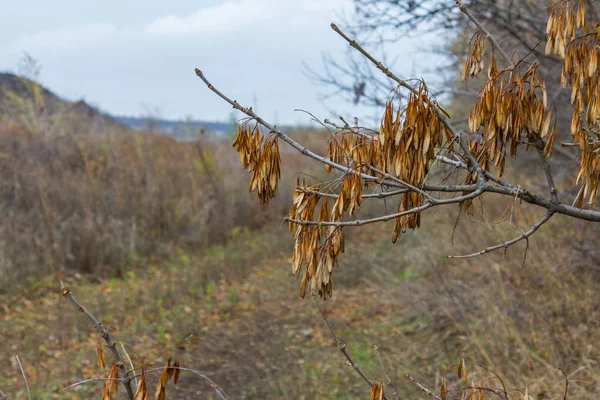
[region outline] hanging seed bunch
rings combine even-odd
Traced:
[[[590,205],[596,201],[600,179],[600,136],[598,132],[600,117],[600,88],[598,84],[600,77],[600,51],[598,47],[600,43],[600,29],[596,32],[573,40],[567,47],[561,78],[564,87],[571,86],[571,101],[575,108],[572,119],[571,132],[575,143],[581,151],[581,161],[576,183],[583,182],[582,194],[579,198],[580,205],[586,197]]]
[[[248,169],[252,174],[249,185],[249,192],[257,191],[260,200],[262,204],[268,203],[269,200],[275,196],[280,176],[280,156],[277,137],[276,135],[271,135],[263,136],[257,124],[252,128],[248,127],[248,121],[239,126],[236,138],[233,145],[239,153],[241,162],[243,167]]]
[[[431,102],[426,84],[421,81],[414,91],[410,93],[405,109],[399,108],[395,112],[392,100],[387,102],[379,134],[380,160],[379,158],[380,169],[395,176],[412,185],[418,186],[423,183],[429,171],[430,163],[435,158],[435,148],[443,144],[445,132],[447,140],[452,140],[452,135],[444,128],[435,111],[435,107]],[[420,226],[420,212],[399,217],[396,221],[393,232],[392,241],[396,241],[401,232],[405,232],[407,228],[414,229]],[[422,204],[423,197],[420,193],[410,192],[402,196],[398,211],[409,210]]]
[[[565,58],[567,46],[575,39],[579,28],[583,28],[585,33],[587,33],[586,13],[586,0],[557,0],[549,8],[549,18],[547,24],[547,37],[546,54],[554,53],[560,57]]]
[[[367,165],[377,166],[379,158],[379,147],[377,144],[377,137],[367,135],[363,133],[346,129],[344,129],[333,134],[328,143],[328,149],[327,158],[331,161],[344,165],[348,165],[361,166],[364,173],[368,171]],[[331,166],[325,165],[327,172],[331,172]]]
[[[300,290],[300,295],[304,298],[309,287],[312,293],[317,294],[324,299],[332,296],[332,281],[331,276],[339,255],[344,252],[344,235],[341,227],[331,226],[302,225],[290,222],[290,231],[294,234],[295,244],[292,258],[293,272],[298,275],[302,274],[302,278]],[[318,221],[323,222],[335,221],[341,218],[340,210],[345,211],[353,202],[344,192],[349,191],[353,194],[351,186],[343,188],[335,203],[330,211],[327,197],[319,195],[320,188],[307,187],[304,180],[301,184],[298,180],[294,194],[294,200],[288,216],[296,220],[313,221],[315,210],[322,198]],[[342,187],[347,180],[345,177]],[[345,203],[343,199],[348,199]]]
[[[554,142],[555,126],[551,128],[552,114],[547,108],[547,98],[545,86],[539,75],[536,63],[532,64],[523,75],[519,70],[504,70],[499,73],[493,56],[488,71],[488,79],[470,111],[469,118],[469,129],[473,132],[477,132],[482,128],[481,145],[475,146],[470,142],[472,150],[481,163],[482,167],[487,169],[491,161],[497,168],[499,176],[503,174],[507,156],[516,157],[518,145],[527,142],[527,150],[537,141],[538,137],[544,138],[549,135],[545,150],[546,155],[550,154]]]
[[[469,77],[476,77],[484,68],[484,62],[483,58],[485,54],[486,46],[486,38],[484,33],[478,30],[471,39],[469,47],[469,53],[465,62],[462,74],[462,81],[465,81]]]

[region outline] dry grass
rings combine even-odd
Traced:
[[[378,345],[402,398],[424,398],[422,393],[403,377],[408,372],[433,389],[438,389],[444,368],[464,357],[495,368],[509,388],[526,387],[535,399],[561,399],[565,381],[552,366],[559,365],[570,375],[570,399],[596,398],[600,384],[596,338],[600,332],[597,314],[600,302],[594,249],[582,258],[569,250],[575,235],[592,250],[598,246],[598,227],[557,220],[531,239],[526,265],[522,264],[524,245],[510,249],[505,259],[500,253],[468,261],[447,260],[445,256],[479,248],[515,233],[514,225],[464,221],[457,228],[453,247],[447,213],[425,214],[423,228],[403,236],[396,245],[389,244],[390,226],[375,226],[349,231],[348,252],[341,257],[334,298],[325,303],[325,311],[335,329],[349,345],[350,353],[372,380],[384,379],[372,347]],[[350,367],[345,366],[312,302],[298,299],[297,281],[290,276],[289,252],[292,246],[285,227],[270,225],[261,233],[240,231],[233,242],[190,253],[182,250],[173,261],[130,271],[125,278],[88,283],[83,279],[69,282],[75,294],[112,328],[111,332],[147,358],[193,334],[195,338],[172,351],[185,365],[206,371],[233,398],[348,398],[367,397],[369,390]],[[6,391],[23,394],[22,380],[10,360],[13,354],[20,354],[41,398],[90,398],[102,388],[89,385],[59,396],[51,392],[77,377],[103,375],[95,361],[96,335],[86,321],[54,291],[37,300],[27,301],[13,296],[3,309],[0,325],[7,344],[3,349],[4,370],[9,371],[0,384]],[[178,398],[210,397],[210,387],[189,377],[173,393]],[[505,208],[488,198],[488,221],[493,221]],[[470,366],[470,371],[490,386],[499,386],[489,375]],[[535,218],[528,208],[516,217],[524,227]],[[457,388],[452,378],[449,387]]]
[[[18,399],[26,394],[13,356],[20,355],[36,398],[82,399],[97,396],[102,386],[89,385],[58,395],[55,390],[81,377],[107,375],[95,363],[97,335],[83,317],[59,297],[57,277],[63,277],[79,299],[109,326],[115,337],[126,342],[145,359],[193,334],[194,338],[172,350],[183,365],[204,370],[234,398],[365,398],[370,391],[351,368],[345,366],[311,301],[298,299],[298,282],[290,273],[291,237],[278,223],[287,210],[297,170],[324,177],[324,170],[311,170],[302,158],[282,151],[284,174],[277,197],[264,209],[247,189],[248,176],[230,145],[208,140],[187,145],[155,135],[40,136],[16,125],[0,126],[0,200],[4,221],[0,229],[0,271],[2,275],[0,329],[4,344],[0,351],[0,388]],[[570,399],[589,399],[599,395],[598,349],[600,297],[598,293],[599,227],[558,218],[533,237],[523,265],[524,242],[510,249],[503,260],[501,252],[468,261],[447,260],[446,255],[470,252],[519,234],[517,226],[527,226],[535,220],[536,209],[517,206],[513,224],[498,220],[511,202],[488,196],[485,215],[476,214],[473,221],[463,216],[451,241],[457,208],[423,214],[423,228],[402,236],[396,245],[390,244],[391,226],[373,226],[347,231],[347,249],[335,273],[335,296],[323,306],[335,329],[349,345],[350,353],[372,380],[384,379],[372,346],[378,345],[402,398],[422,398],[423,394],[403,377],[408,372],[436,391],[445,368],[463,356],[493,367],[511,388],[526,386],[536,400],[562,398],[564,380],[552,366],[559,365],[570,375]],[[210,387],[187,376],[173,393],[179,398],[210,397]],[[324,132],[298,131],[293,137],[312,148],[322,146]],[[382,210],[375,201],[366,202],[361,212],[371,215]],[[487,378],[484,383],[495,387],[499,383]],[[475,372],[483,381],[490,374]]]
[[[161,256],[173,246],[195,247],[224,242],[239,228],[260,228],[268,219],[267,212],[283,215],[287,209],[285,196],[281,196],[269,210],[262,209],[251,194],[246,193],[247,173],[238,166],[237,154],[230,147],[207,140],[190,143],[181,143],[158,135],[140,134],[89,136],[40,137],[21,127],[6,124],[0,128],[0,194],[3,222],[0,228],[0,261],[1,291],[16,284],[24,287],[32,284],[41,277],[60,276],[77,272],[99,277],[120,276],[136,262],[155,256]]]

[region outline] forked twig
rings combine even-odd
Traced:
[[[448,256],[448,258],[455,259],[471,258],[479,256],[488,253],[492,252],[499,249],[506,249],[516,243],[522,240],[527,240],[532,235],[555,214],[549,210],[545,216],[536,223],[526,232],[524,232],[519,236],[513,239],[487,248],[478,252],[470,254],[464,255],[452,256]]]
[[[75,298],[70,290],[61,282],[61,294],[75,305],[79,311],[83,312],[92,322],[95,329],[100,332],[102,337],[113,355],[118,366],[122,378],[120,379],[127,391],[129,399],[134,400],[134,393],[131,384],[131,379],[129,373],[117,348],[116,344],[113,340],[108,330]]]

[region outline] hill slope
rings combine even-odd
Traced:
[[[130,128],[111,116],[89,105],[82,100],[71,102],[63,99],[37,83],[22,77],[7,73],[0,73],[0,123],[22,125],[35,133],[47,135],[95,134],[129,132]]]

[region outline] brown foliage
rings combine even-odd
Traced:
[[[49,273],[91,273],[103,276],[121,274],[125,267],[141,257],[159,255],[173,246],[194,246],[221,242],[227,239],[235,227],[261,227],[266,221],[264,209],[257,212],[258,202],[237,190],[246,176],[235,164],[235,153],[217,142],[208,139],[194,143],[183,143],[158,135],[132,133],[125,135],[41,137],[18,125],[1,125],[0,130],[0,173],[3,178],[0,184],[0,201],[4,222],[0,230],[0,252],[3,256],[0,272],[12,280],[29,276],[45,276]],[[284,199],[274,205],[283,211]]]

